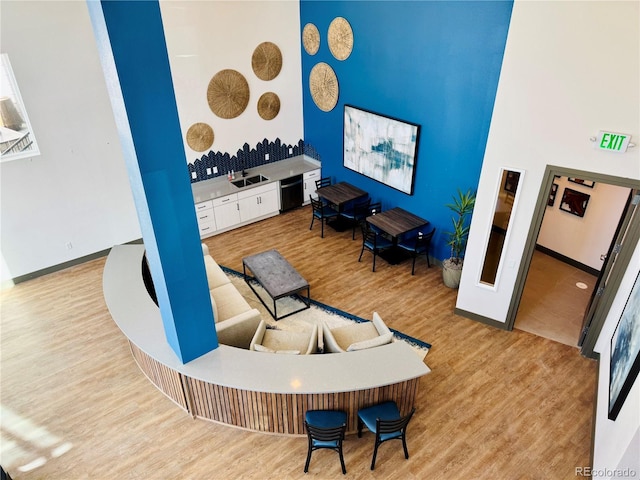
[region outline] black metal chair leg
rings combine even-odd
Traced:
[[[304,469],[304,473],[307,473],[308,471],[309,466],[310,462],[311,456],[312,451],[310,450],[309,449],[308,453]]]
[[[309,228],[311,231],[314,223],[315,217],[315,216],[312,216],[312,220]]]
[[[379,444],[377,440],[376,441],[374,449],[372,461],[370,469],[374,471],[376,459],[377,456],[377,452]]]
[[[342,449],[340,449],[339,452],[340,461],[343,475],[346,474],[346,469],[343,456]]]
[[[414,253],[413,257],[412,268],[412,276],[414,275],[415,269],[416,256]]]
[[[402,441],[405,455],[405,459],[408,459],[409,457],[409,455],[406,443],[406,439],[404,435],[403,434]]]

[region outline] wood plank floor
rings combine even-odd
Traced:
[[[577,349],[521,331],[504,332],[452,314],[456,292],[443,286],[438,267],[427,268],[424,258],[418,260],[415,277],[410,276],[410,263],[391,266],[380,260],[376,273],[371,272],[371,256],[365,253],[362,263],[357,262],[361,241],[351,241],[351,232],[337,233],[328,227],[322,240],[318,224],[309,232],[310,208],[306,207],[205,240],[218,262],[240,271],[242,256],[276,247],[311,284],[311,297],[368,319],[376,309],[390,326],[434,345],[425,360],[433,372],[421,380],[417,412],[408,429],[409,460],[404,460],[399,442],[381,445],[375,472],[369,471],[373,442],[373,435],[349,436],[345,442],[346,478],[451,479],[575,479],[575,467],[589,465],[592,417],[597,364],[580,356]],[[190,418],[153,387],[136,367],[124,337],[111,319],[103,299],[101,277],[105,259],[100,259],[26,282],[1,293],[1,463],[15,479],[251,479],[342,478],[336,454],[327,450],[314,453],[308,475],[303,473],[307,445],[304,437],[285,437],[253,433]],[[24,465],[34,467],[26,473],[18,469]]]

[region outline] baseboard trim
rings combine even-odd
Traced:
[[[563,255],[548,248],[540,245],[536,243],[535,249],[545,254],[563,262],[585,272],[595,276],[599,276],[600,271],[594,268]]]
[[[455,314],[487,325],[493,327],[497,328],[501,330],[511,330],[507,326],[505,322],[500,322],[490,318],[471,312],[460,309],[456,307],[454,310]]]
[[[53,273],[100,258],[108,255],[111,249],[109,248],[59,264],[13,278],[12,281],[14,285],[30,280]],[[141,238],[125,243],[126,244],[142,244],[143,240]]]

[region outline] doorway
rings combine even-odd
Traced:
[[[622,275],[640,235],[640,215],[633,216],[637,195],[628,193],[640,187],[640,181],[551,166],[547,166],[519,270],[516,285],[507,316],[507,329],[517,328],[577,347],[582,344],[581,354],[592,357],[595,343]],[[576,211],[571,212],[570,197],[564,194],[567,188],[572,192],[589,192],[588,187],[599,182],[626,198],[615,215],[612,210],[607,213],[616,226],[608,233],[605,248],[601,237],[599,246],[594,247],[575,232],[575,227],[571,227],[570,217],[561,217],[572,214],[583,219],[587,213],[590,194],[586,193],[587,203],[574,204]],[[598,292],[603,282],[600,274],[609,262],[610,269],[606,277],[609,282],[610,300],[601,301],[605,290]],[[613,240],[619,236],[621,224],[625,225],[627,245],[620,248],[611,256]],[[553,205],[563,212],[553,211],[560,220],[553,222],[545,221],[545,216]],[[593,256],[603,260],[600,269],[594,261]],[[569,179],[587,183],[568,184]],[[598,208],[596,203],[592,203],[592,211]],[[587,324],[583,325],[584,317],[589,317]],[[553,227],[550,235],[548,226],[549,222]],[[560,239],[554,245],[553,238]]]

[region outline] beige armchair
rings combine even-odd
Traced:
[[[259,325],[251,342],[250,346],[250,350],[270,353],[293,354],[309,354],[316,353],[318,346],[318,325],[309,325],[309,331],[305,332],[287,331],[271,329],[267,329],[266,321],[262,320]]]
[[[353,351],[371,348],[390,343],[393,339],[393,334],[380,317],[377,312],[373,312],[373,321],[359,323],[355,322],[351,325],[330,329],[324,322],[322,332],[325,352],[336,353]]]

